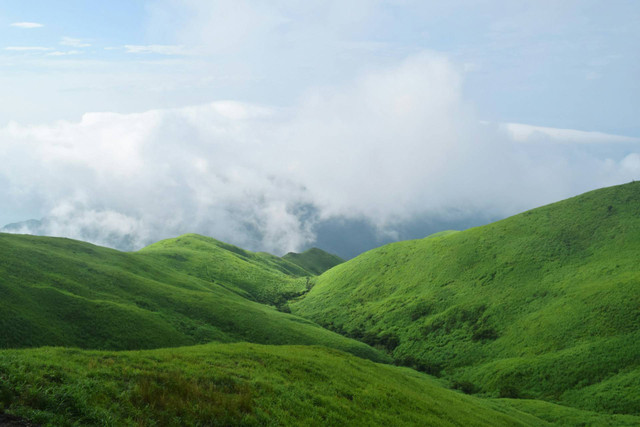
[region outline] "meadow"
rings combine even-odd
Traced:
[[[311,319],[328,328],[368,343],[388,353],[396,362],[445,379],[466,392],[484,396],[539,399],[607,413],[640,414],[640,275],[638,260],[640,249],[640,183],[633,183],[599,190],[523,213],[489,225],[458,232],[449,232],[419,240],[395,243],[367,252],[319,276],[314,287],[306,297],[292,304],[292,312]]]
[[[132,350],[180,346],[212,342],[231,342],[244,341],[268,344],[313,344],[336,348],[379,361],[388,360],[388,356],[362,343],[322,328],[308,320],[279,311],[275,307],[256,302],[266,295],[277,295],[280,290],[288,291],[295,286],[305,289],[307,277],[288,274],[287,267],[301,275],[306,273],[295,266],[265,254],[238,254],[235,247],[219,247],[214,239],[191,235],[158,243],[137,253],[125,253],[67,239],[0,234],[0,331],[0,348],[19,348],[45,346],[61,346],[91,349]],[[164,247],[177,246],[171,253],[165,252]]]
[[[532,426],[549,425],[640,425],[640,182],[595,191],[484,226],[462,231],[445,231],[423,239],[386,245],[347,261],[317,249],[282,257],[245,250],[208,237],[190,234],[157,242],[137,252],[125,253],[69,239],[0,234],[0,420],[15,416],[20,424],[63,425],[496,425]]]
[[[215,344],[156,350],[113,352],[57,348],[0,351],[0,405],[15,415],[44,425],[163,426],[206,425],[424,425],[457,426],[501,425],[508,426],[543,426],[557,421],[567,425],[638,425],[639,417],[605,415],[534,401],[523,403],[508,399],[481,399],[448,389],[435,379],[411,369],[379,364],[339,351],[317,346],[268,346],[245,343]]]

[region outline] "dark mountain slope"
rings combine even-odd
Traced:
[[[336,255],[331,254],[317,248],[312,248],[302,253],[295,253],[291,252],[283,256],[282,258],[301,267],[315,275],[319,275],[333,267],[344,262],[344,260]]]

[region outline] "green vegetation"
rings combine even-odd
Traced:
[[[264,346],[246,344],[214,344],[181,348],[128,352],[107,352],[52,348],[0,351],[0,407],[11,413],[39,423],[58,426],[77,424],[102,425],[323,425],[488,425],[539,426],[561,419],[568,426],[597,421],[601,425],[638,425],[639,417],[606,416],[535,402],[513,407],[510,401],[481,399],[448,390],[426,375],[404,368],[381,365],[340,352],[319,347]],[[530,415],[539,411],[542,416]]]
[[[333,267],[344,262],[344,260],[337,256],[326,252],[317,248],[312,248],[302,253],[295,253],[291,252],[283,256],[282,258],[301,267],[314,275],[319,275]]]
[[[0,234],[0,349],[0,423],[23,419],[47,425],[519,425],[640,425],[640,182],[600,190],[527,212],[493,224],[464,231],[444,231],[419,240],[386,245],[347,262],[317,249],[278,257],[264,253],[255,253],[206,237],[191,234],[159,242],[134,253],[125,253],[67,239]]]
[[[292,304],[292,311],[334,330],[386,350],[396,362],[441,377],[458,389],[486,396],[541,399],[580,408],[611,413],[640,415],[640,272],[638,261],[640,250],[640,183],[634,183],[603,189],[530,211],[489,225],[455,233],[446,233],[420,240],[395,243],[368,252],[324,273],[304,299]]]
[[[174,252],[175,257],[169,257],[161,250],[168,242],[162,242],[138,253],[125,253],[67,239],[0,234],[0,348],[18,348],[42,346],[60,346],[120,350],[171,347],[216,341],[225,342],[245,341],[269,344],[314,344],[336,348],[379,361],[386,360],[386,356],[361,343],[323,329],[309,321],[247,299],[251,283],[256,290],[261,280],[271,277],[281,277],[285,280],[303,280],[286,274],[275,268],[241,268],[228,259],[218,263],[215,258],[220,255],[206,246],[202,249],[202,271],[196,269],[197,246],[212,239],[189,235],[173,241],[190,248]],[[288,266],[284,260],[257,253],[256,257],[265,265]],[[208,280],[198,277],[203,270],[212,273]],[[233,285],[233,277],[244,278]],[[224,248],[217,252],[232,253]],[[275,280],[265,286],[276,286]]]
[[[313,274],[294,263],[267,253],[254,253],[209,237],[192,234],[188,234],[177,238],[164,240],[151,245],[138,252],[139,256],[156,259],[166,268],[211,282],[233,291],[244,297],[268,304],[274,305],[281,300],[283,295],[288,299],[301,295],[306,292],[307,278]]]

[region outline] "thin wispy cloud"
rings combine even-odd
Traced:
[[[5,47],[5,50],[10,51],[20,51],[18,52],[25,51],[50,51],[54,49],[46,47],[38,46],[8,46],[10,47]]]
[[[546,127],[517,123],[507,123],[500,126],[507,131],[515,141],[522,142],[532,142],[537,139],[547,140],[562,143],[584,143],[588,144],[609,143],[640,143],[640,138],[618,135],[614,135],[606,133],[594,131],[586,131]]]
[[[183,46],[169,45],[125,45],[124,48],[127,53],[134,54],[149,54],[172,55],[186,55],[190,53]]]
[[[47,56],[65,56],[82,54],[82,52],[77,50],[73,50],[69,51],[56,51],[47,53]]]
[[[43,24],[32,22],[16,22],[11,24],[10,25],[10,26],[19,28],[28,29],[40,28],[44,26]]]
[[[65,36],[61,38],[60,44],[65,46],[69,46],[79,48],[89,47],[92,45],[83,39],[74,38]]]

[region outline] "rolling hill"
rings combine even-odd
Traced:
[[[386,356],[364,344],[324,329],[307,320],[278,311],[274,308],[251,300],[270,293],[259,286],[269,289],[297,283],[304,289],[304,278],[295,276],[308,273],[272,255],[244,253],[239,255],[234,247],[220,247],[217,241],[193,235],[162,242],[137,253],[126,253],[67,239],[4,234],[0,235],[0,348],[18,348],[48,346],[60,346],[93,349],[130,350],[181,346],[215,341],[228,342],[244,341],[269,344],[308,344],[328,346],[380,361],[386,360]],[[172,245],[188,248],[180,250],[176,246],[169,257],[163,249]]]
[[[307,291],[310,276],[316,274],[288,260],[263,252],[251,252],[209,237],[193,234],[187,234],[176,238],[163,240],[148,246],[139,251],[136,256],[147,260],[151,259],[161,264],[163,269],[168,269],[222,286],[246,298],[266,304],[275,305],[285,299],[301,295]]]
[[[67,425],[500,425],[528,426],[559,425],[640,425],[640,182],[591,192],[484,226],[462,231],[445,231],[420,240],[401,242],[375,249],[346,262],[317,249],[281,257],[244,250],[208,237],[190,234],[158,242],[137,252],[126,253],[68,239],[0,234],[0,423]]]
[[[396,362],[442,377],[461,390],[482,395],[541,399],[585,409],[622,414],[640,415],[640,182],[602,189],[523,213],[489,225],[419,240],[394,243],[365,253],[322,274],[311,291],[302,299],[290,305],[294,313],[313,320],[329,328],[386,350]]]

